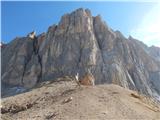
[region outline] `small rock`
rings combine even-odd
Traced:
[[[64,100],[63,103],[67,103],[73,100],[73,97],[69,97],[69,98]]]
[[[47,115],[45,115],[47,116],[44,118],[49,119],[56,117],[57,114],[55,113],[51,113]]]

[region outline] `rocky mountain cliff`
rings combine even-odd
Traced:
[[[88,9],[82,9],[80,8],[69,14],[63,15],[58,25],[53,25],[48,28],[48,31],[32,38],[28,36],[19,38],[18,37],[6,45],[2,49],[2,88],[6,88],[8,85],[25,87],[26,88],[31,88],[35,86],[38,82],[49,80],[53,80],[59,77],[66,76],[73,76],[79,72],[80,78],[89,71],[92,73],[95,78],[95,84],[112,83],[134,90],[136,90],[147,95],[154,96],[160,95],[160,48],[157,47],[156,50],[148,47],[142,43],[132,37],[126,38],[118,31],[114,31],[110,28],[107,25],[101,18],[99,15],[94,17]]]
[[[151,48],[150,46],[148,51],[151,53],[149,53],[151,56],[159,61],[160,61],[160,48],[155,46],[151,46]]]

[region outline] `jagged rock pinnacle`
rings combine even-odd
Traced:
[[[34,31],[32,32],[27,35],[29,38],[34,39],[36,36],[36,31]]]

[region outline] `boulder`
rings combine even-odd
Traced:
[[[95,84],[95,80],[93,75],[89,74],[85,74],[81,80],[80,81],[81,86],[82,85],[89,86],[94,86]]]

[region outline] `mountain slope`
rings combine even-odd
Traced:
[[[32,40],[29,36],[21,38],[17,38],[2,48],[2,85],[6,85],[2,91],[2,93],[6,89],[8,85],[25,87],[26,88],[30,88],[34,87],[37,83],[48,80],[53,80],[59,77],[66,76],[66,75],[73,76],[77,73],[79,73],[81,79],[83,75],[90,71],[95,78],[95,84],[112,83],[117,84],[124,87],[129,89],[136,90],[147,95],[154,96],[160,95],[160,61],[155,58],[155,54],[146,51],[144,46],[132,37],[126,38],[118,31],[114,31],[110,28],[107,25],[101,18],[100,16],[93,17],[88,9],[81,9],[81,8],[71,12],[73,13],[66,14],[62,17],[58,25],[50,26],[47,32],[33,38]]]
[[[39,87],[29,92],[14,96],[2,99],[2,118],[5,119],[15,120],[16,119],[24,119],[28,120],[29,119],[42,120],[47,119],[62,120],[79,119],[77,120],[91,119],[108,120],[112,119],[121,120],[125,119],[129,120],[134,119],[145,119],[149,120],[154,119],[160,119],[160,106],[152,101],[151,100],[153,99],[139,95],[134,91],[128,90],[113,84],[107,85],[108,84],[93,86],[85,86],[77,87],[74,81],[59,81],[52,83],[46,83]]]

